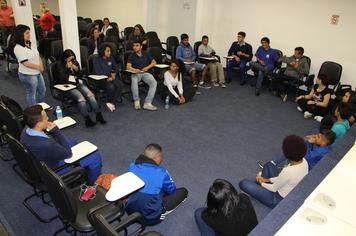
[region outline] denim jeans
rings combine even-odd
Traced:
[[[271,208],[274,208],[282,199],[283,201],[283,197],[280,196],[278,192],[272,192],[263,187],[258,183],[255,181],[247,179],[243,179],[239,184],[240,189],[265,205]],[[270,178],[278,176],[281,170],[281,169],[277,167],[277,166],[270,162],[267,162],[264,166],[262,172],[262,177],[266,178]]]
[[[207,208],[199,208],[197,209],[196,209],[194,214],[195,216],[195,221],[197,225],[201,235],[204,236],[215,236],[215,233],[213,229],[205,223],[206,222],[202,219],[202,215],[203,211]]]
[[[152,103],[153,100],[155,95],[157,84],[157,83],[153,76],[149,73],[145,72],[145,73],[132,74],[131,77],[131,89],[133,96],[133,100],[135,101],[140,100],[139,94],[138,83],[142,80],[149,86],[149,90],[145,100],[145,103]]]
[[[63,95],[77,101],[78,103],[78,107],[80,111],[81,114],[85,117],[89,115],[88,113],[87,104],[88,103],[91,107],[94,112],[99,112],[99,107],[96,100],[94,96],[94,94],[91,96],[87,95],[91,92],[85,85],[79,84],[78,83],[76,88],[64,93]],[[84,100],[82,102],[81,100],[84,96]]]
[[[250,66],[254,73],[257,74],[256,89],[260,89],[262,86],[263,79],[266,73],[269,72],[268,67],[266,66],[264,66],[256,62],[250,62]]]
[[[89,155],[81,159],[80,159],[79,163],[81,167],[85,168],[87,172],[88,184],[93,185],[100,174],[101,174],[102,160],[100,153],[97,150]],[[69,139],[68,142],[69,146],[73,147],[74,146],[79,143],[77,141],[73,139]],[[58,174],[62,174],[67,172],[71,170],[72,169],[68,167],[58,172]],[[60,166],[64,165],[65,164],[64,160],[60,160]]]
[[[245,60],[240,60],[239,62],[234,59],[232,59],[228,61],[226,65],[226,78],[230,80],[232,79],[232,68],[235,67],[239,67],[239,74],[241,82],[246,80],[246,74],[245,76],[246,70],[246,65],[247,61]]]
[[[30,106],[34,105],[41,102],[44,102],[46,89],[45,83],[42,74],[33,75],[29,75],[25,74],[19,72],[18,74],[20,80],[24,86],[26,91],[26,95],[27,105]]]
[[[121,97],[121,93],[123,85],[118,76],[117,76],[115,80],[108,82],[110,81],[103,80],[97,81],[96,84],[99,88],[104,89],[105,91],[108,96],[108,102],[113,103],[117,102],[120,97]]]

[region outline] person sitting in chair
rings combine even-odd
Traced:
[[[196,63],[195,61],[196,59],[196,55],[192,47],[189,43],[189,36],[185,33],[181,35],[181,42],[179,45],[176,50],[176,58],[184,62],[185,64],[186,71],[190,74],[193,86],[197,88],[198,84],[195,79],[196,75],[196,70],[198,71],[202,71],[202,74],[199,83],[199,87],[205,88],[207,89],[212,88],[205,83],[205,78],[208,71],[208,66],[200,63]]]
[[[37,160],[45,162],[50,168],[62,167],[65,163],[64,160],[72,157],[72,152],[71,147],[77,144],[77,141],[72,139],[68,140],[54,123],[48,121],[48,117],[41,105],[35,105],[29,107],[24,110],[24,120],[27,126],[22,132],[20,139],[20,142],[24,144],[34,156]],[[87,170],[87,175],[89,184],[93,184],[101,173],[101,169],[102,165],[101,156],[98,151],[97,151],[79,160],[79,164]],[[70,170],[70,168],[66,168],[57,173],[64,173]],[[45,132],[47,130],[53,137],[48,136]]]
[[[287,66],[283,74],[278,76],[274,79],[272,81],[273,86],[277,94],[281,97],[284,102],[287,101],[287,96],[291,88],[296,85],[297,81],[305,76],[309,74],[309,65],[306,57],[303,56],[305,50],[301,47],[296,47],[294,51],[294,55],[289,57],[285,56],[282,57],[278,60],[287,64]]]
[[[255,95],[259,97],[262,84],[265,75],[273,71],[275,67],[275,63],[276,63],[279,57],[276,50],[271,48],[270,46],[270,42],[269,38],[265,37],[264,36],[261,40],[261,45],[256,52],[255,56],[256,56],[257,61],[255,62],[250,62],[250,65],[252,70],[257,76],[256,86],[255,91]]]
[[[143,108],[152,111],[156,111],[157,107],[152,104],[155,95],[157,84],[155,79],[151,73],[149,73],[152,68],[157,64],[150,54],[145,51],[142,51],[142,43],[139,39],[133,42],[133,48],[134,52],[129,55],[128,59],[126,69],[132,73],[131,78],[131,89],[133,97],[134,103],[134,108],[137,110],[141,109],[138,85],[142,79],[149,87],[149,89],[145,101]]]
[[[304,112],[304,118],[307,119],[311,118],[315,116],[320,116],[324,117],[327,113],[332,91],[328,87],[328,82],[329,80],[327,76],[322,74],[319,74],[316,80],[316,84],[314,85],[312,90],[306,95],[298,96],[296,99],[298,105],[297,109],[302,112]]]
[[[116,108],[115,104],[121,99],[121,95],[122,85],[121,81],[116,77],[118,77],[116,72],[117,68],[117,65],[112,55],[112,48],[107,44],[103,43],[99,49],[99,54],[94,59],[93,63],[94,69],[94,73],[97,75],[104,75],[108,77],[106,80],[102,80],[96,81],[96,85],[100,88],[104,89],[108,96],[106,104],[107,108],[112,113]]]
[[[246,66],[247,62],[251,61],[251,60],[253,56],[252,50],[252,46],[249,44],[245,42],[246,33],[241,31],[242,32],[238,32],[237,37],[237,41],[233,42],[228,52],[228,56],[232,56],[233,58],[227,61],[226,68],[226,79],[229,83],[232,79],[232,68],[235,67],[239,67],[240,80],[240,84],[241,86],[245,85],[247,80],[246,75]]]
[[[53,76],[54,84],[69,84],[71,83],[76,85],[76,88],[72,89],[68,91],[62,92],[62,95],[78,102],[77,105],[81,114],[84,118],[86,127],[93,127],[96,123],[91,120],[87,107],[87,102],[91,108],[96,114],[96,121],[102,124],[106,124],[94,95],[84,84],[79,82],[82,76],[82,72],[81,70],[75,54],[71,49],[66,49],[63,53],[60,61],[54,66],[53,71]],[[71,76],[76,80],[74,81],[68,81]]]
[[[207,64],[210,72],[212,84],[216,87],[220,86],[219,85],[223,88],[225,88],[226,87],[225,82],[225,78],[223,66],[217,59],[213,60],[209,60]],[[214,57],[216,53],[214,49],[208,45],[209,41],[209,40],[208,36],[204,35],[202,38],[202,44],[199,46],[198,51],[198,55],[199,57],[203,57],[214,58]]]

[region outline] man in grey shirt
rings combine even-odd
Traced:
[[[288,57],[284,56],[279,59],[280,61],[286,63],[287,65],[283,74],[273,79],[272,83],[275,90],[285,103],[290,89],[296,84],[298,80],[309,74],[310,66],[307,58],[303,56],[305,50],[301,47],[296,47],[293,56]]]
[[[202,44],[199,46],[198,51],[198,55],[203,61],[207,63],[210,73],[212,82],[215,87],[218,87],[219,85],[223,88],[225,88],[226,87],[225,82],[224,70],[222,64],[220,63],[215,55],[215,50],[208,45],[209,40],[208,36],[204,35],[202,38]]]

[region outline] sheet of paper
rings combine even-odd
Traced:
[[[89,75],[88,77],[94,80],[101,80],[106,79],[109,77],[105,75]]]
[[[71,75],[70,75],[68,79],[69,82],[76,83],[76,81],[75,76]]]
[[[59,129],[63,129],[65,128],[73,125],[76,124],[76,121],[69,116],[67,116],[63,117],[64,118],[58,120],[58,119],[53,121],[58,127]]]
[[[54,85],[55,88],[62,91],[68,91],[73,89],[77,87],[76,86],[72,84],[57,84],[59,85]]]
[[[41,105],[44,110],[51,108],[50,107],[47,103],[43,102],[37,104]]]

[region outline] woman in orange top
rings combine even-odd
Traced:
[[[13,10],[12,7],[8,6],[6,0],[0,0],[0,26],[2,34],[2,45],[6,45],[8,34],[9,36],[12,32],[13,28],[15,25],[13,14]]]

